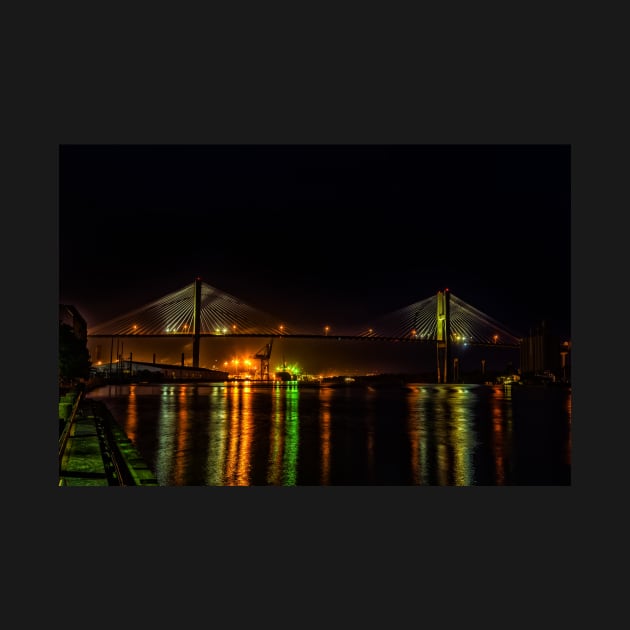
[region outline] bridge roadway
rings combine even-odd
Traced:
[[[281,334],[273,333],[226,333],[222,334],[212,333],[199,333],[199,338],[278,338],[301,339],[315,339],[365,341],[401,342],[410,343],[436,344],[436,340],[427,338],[382,336],[376,335],[346,335],[301,333],[293,334],[285,333]],[[102,333],[96,334],[87,334],[91,338],[195,338],[195,333],[173,333],[132,333],[106,334]],[[510,349],[519,349],[521,345],[515,344],[468,341],[466,345],[472,347],[490,347]],[[458,346],[458,342],[451,342],[451,346]]]

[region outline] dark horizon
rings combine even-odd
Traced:
[[[437,363],[435,345],[431,343],[391,342],[380,340],[358,341],[331,339],[295,339],[288,337],[274,338],[269,370],[273,373],[285,364],[298,373],[318,376],[384,374],[408,374],[435,373]],[[185,366],[192,367],[192,338],[162,339],[112,336],[88,339],[94,365],[109,362],[111,351],[114,362],[118,352],[127,362],[131,357],[134,361],[152,363],[155,355],[155,364],[172,365],[181,365],[181,355],[184,354]],[[253,372],[259,368],[259,362],[252,358],[270,339],[261,338],[215,337],[210,336],[201,338],[199,367],[234,372],[234,359],[250,360],[252,368],[242,368],[243,372]],[[481,360],[487,372],[505,372],[511,364],[516,369],[519,363],[519,350],[501,347],[493,348],[472,347],[468,348],[452,348],[452,358],[458,357],[460,372],[471,374],[482,370]]]

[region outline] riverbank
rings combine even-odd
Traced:
[[[59,455],[59,486],[159,486],[157,479],[124,431],[116,422],[103,402],[86,399],[83,391],[66,393],[60,401],[58,457]]]

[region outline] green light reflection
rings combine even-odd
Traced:
[[[285,444],[283,462],[283,485],[288,486],[294,486],[297,482],[297,464],[299,441],[299,428],[298,405],[299,392],[297,382],[293,382],[285,386],[286,398],[285,429]]]

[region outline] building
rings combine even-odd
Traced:
[[[116,380],[137,380],[176,381],[180,380],[193,381],[204,381],[211,382],[224,381],[228,379],[228,372],[205,368],[180,365],[162,364],[128,360],[122,360],[117,362],[93,365],[92,371],[93,375]]]
[[[570,342],[561,342],[558,336],[552,333],[544,321],[521,341],[520,355],[521,375],[524,380],[538,378],[544,378],[556,381],[570,381],[570,373],[569,357],[570,353]]]
[[[65,324],[71,327],[78,339],[79,339],[87,344],[87,324],[85,320],[73,305],[59,304],[59,324]]]

